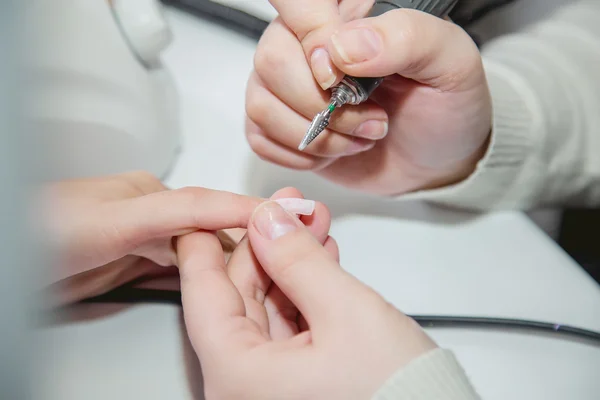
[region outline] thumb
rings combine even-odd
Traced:
[[[287,27],[293,32],[300,42],[307,60],[310,65],[316,81],[323,89],[328,89],[344,75],[332,64],[324,44],[334,31],[343,21],[337,0],[305,0],[301,1],[279,0],[269,0],[274,7]]]
[[[348,311],[354,308],[353,302],[364,289],[361,283],[342,269],[333,257],[297,218],[288,213],[280,206],[273,202],[267,202],[257,208],[248,226],[248,236],[255,256],[265,271],[302,314],[312,329],[327,329],[336,315],[348,315]]]
[[[472,83],[480,81],[482,72],[480,54],[474,42],[460,27],[450,22],[420,11],[405,9],[390,11],[375,18],[368,18],[350,22],[344,25],[330,38],[327,47],[335,65],[346,74],[359,77],[381,77],[397,74],[444,91],[465,89]]]

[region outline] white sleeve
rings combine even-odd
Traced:
[[[575,205],[592,207],[600,204],[600,0],[585,0],[558,10],[554,16],[522,32],[501,37],[489,43],[482,51],[486,73],[492,94],[494,115],[491,143],[487,152],[472,175],[460,183],[439,189],[422,191],[400,196],[400,199],[421,199],[450,206],[479,209],[520,208],[526,209],[545,205]]]
[[[371,399],[374,400],[480,400],[479,396],[470,383],[464,371],[451,351],[443,349],[435,349],[413,361],[390,377]]]

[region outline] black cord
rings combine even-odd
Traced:
[[[493,328],[536,331],[544,333],[554,333],[592,341],[600,345],[600,332],[592,331],[566,325],[535,321],[518,319],[460,316],[415,315],[410,316],[417,321],[422,326],[426,328],[440,328],[444,327],[455,328],[465,327],[472,328]]]
[[[518,0],[488,0],[476,7],[472,6],[470,1],[462,0],[458,4],[449,15],[453,22],[462,27],[466,28],[482,19],[492,12],[516,2]]]
[[[216,23],[258,41],[269,23],[269,22],[245,12],[208,0],[161,0],[163,4],[179,9],[206,21]]]
[[[163,4],[176,8],[202,19],[219,24],[258,41],[270,22],[240,10],[209,0],[161,0]],[[498,9],[516,2],[516,0],[485,0],[474,6],[472,2],[467,0],[461,0],[450,14],[451,19],[457,24],[465,29],[483,18],[492,12]]]
[[[133,288],[128,285],[126,285],[109,292],[98,296],[82,300],[80,303],[111,303],[126,304],[143,303],[166,304],[181,306],[181,291],[151,289]]]
[[[489,317],[428,315],[408,315],[425,328],[460,328],[479,329],[477,328],[520,330],[551,334],[556,334],[578,339],[582,339],[600,347],[600,332],[588,330],[566,325],[527,320]],[[181,293],[177,291],[133,288],[129,286],[124,286],[105,294],[84,300],[80,303],[107,303],[132,304],[143,303],[166,304],[181,306]]]

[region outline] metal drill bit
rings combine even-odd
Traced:
[[[331,116],[336,107],[336,102],[331,102],[328,108],[317,114],[311,123],[308,129],[306,134],[303,139],[298,148],[301,152],[324,131],[327,127]]]
[[[354,81],[344,78],[339,84],[332,88],[332,94],[329,106],[324,110],[315,116],[308,129],[307,132],[299,146],[298,150],[302,151],[324,131],[329,124],[330,118],[335,110],[347,104],[357,105],[366,100],[367,94],[363,93]]]
[[[313,141],[327,128],[331,116],[334,110],[347,104],[354,105],[358,105],[368,100],[369,97],[378,86],[384,81],[384,77],[354,77],[346,75],[338,84],[331,89],[332,96],[329,107],[316,115],[309,127],[307,132],[299,146],[298,150],[302,151]],[[376,17],[390,11],[403,8],[416,9],[433,15],[441,18],[447,16],[459,0],[375,0],[372,8],[368,15],[370,17]]]

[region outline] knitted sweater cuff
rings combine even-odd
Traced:
[[[523,184],[533,184],[536,180],[535,174],[537,170],[536,148],[542,141],[541,133],[544,131],[537,116],[541,115],[541,111],[536,109],[537,102],[527,84],[517,75],[488,59],[485,64],[488,82],[492,96],[494,114],[490,144],[486,153],[476,167],[475,171],[466,179],[456,184],[437,189],[420,191],[403,195],[398,198],[409,200],[424,200],[452,207],[476,209],[489,209],[516,208],[530,200],[516,194]]]
[[[479,396],[471,385],[464,371],[451,351],[443,349],[435,349],[413,361],[409,365],[395,373],[371,399],[374,400],[479,400]]]

